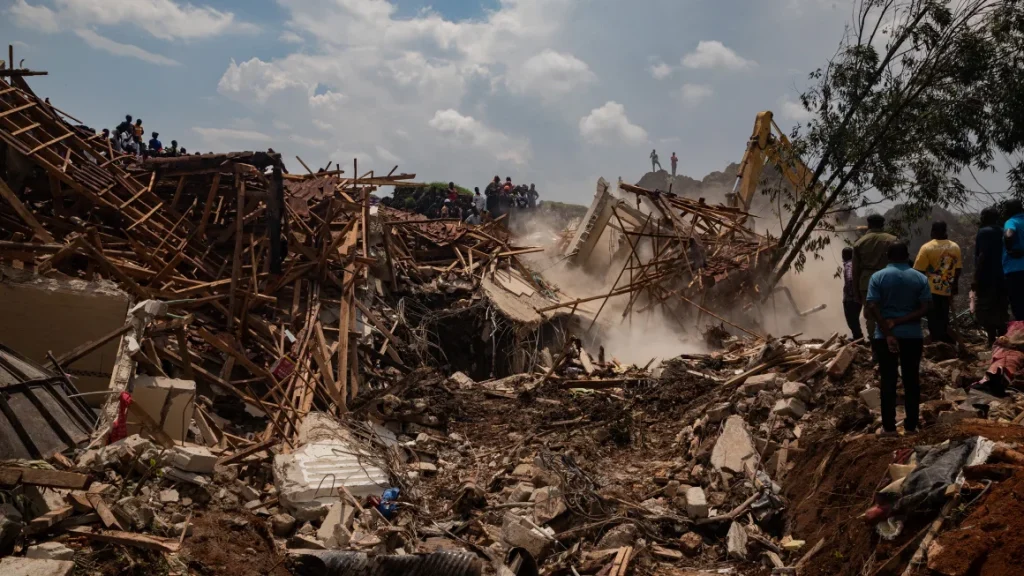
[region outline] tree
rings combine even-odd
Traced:
[[[958,175],[971,168],[991,170],[995,153],[1016,154],[1024,144],[1024,96],[1021,72],[1024,42],[1024,0],[857,0],[855,17],[829,64],[811,74],[813,86],[800,96],[802,105],[814,115],[802,134],[798,125],[792,135],[795,152],[814,166],[811,184],[804,192],[773,191],[787,196],[785,206],[790,216],[778,242],[784,248],[777,253],[773,281],[777,282],[791,267],[802,268],[808,252],[814,254],[828,243],[834,226],[830,214],[885,201],[902,205],[904,218],[910,221],[928,213],[932,206],[961,207],[971,198],[971,192]],[[1018,193],[1024,191],[1024,169],[1019,161],[1013,175]]]

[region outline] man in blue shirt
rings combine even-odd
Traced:
[[[1024,206],[1020,200],[1013,199],[1006,202],[1005,208],[1008,219],[1004,226],[1004,241],[1003,268],[1010,305],[1015,320],[1020,321],[1024,320]]]
[[[866,312],[877,324],[871,345],[879,362],[883,433],[896,434],[897,381],[901,373],[904,387],[906,416],[904,426],[907,433],[916,433],[919,423],[920,388],[919,376],[923,345],[923,335],[921,320],[928,312],[932,304],[932,294],[927,277],[910,267],[908,247],[904,242],[896,242],[888,248],[888,266],[874,273],[870,278],[867,295]]]
[[[158,139],[160,135],[156,132],[152,132],[152,137],[148,144],[149,151],[154,156],[162,154],[163,150],[162,142]]]

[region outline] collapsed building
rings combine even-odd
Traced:
[[[416,174],[360,172],[357,166],[292,175],[276,152],[243,152],[138,160],[124,157],[32,92],[18,69],[0,79],[0,198],[0,482],[6,495],[0,507],[0,574],[350,574],[818,574],[997,574],[1019,558],[1017,497],[1023,479],[1024,401],[1014,388],[1023,357],[1019,326],[991,354],[968,341],[959,349],[932,344],[923,370],[926,432],[919,438],[878,439],[878,391],[866,346],[835,334],[825,339],[774,338],[758,330],[754,317],[773,240],[750,229],[746,210],[602,179],[592,205],[554,257],[594,275],[608,268],[608,287],[595,296],[552,283],[526,260],[546,249],[521,244],[501,220],[478,226],[429,218],[372,202],[379,187],[415,186]],[[639,366],[619,361],[599,343],[618,328],[605,303],[618,296],[620,318],[659,309],[683,333],[707,332],[702,350]]]

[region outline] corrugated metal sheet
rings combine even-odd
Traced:
[[[482,572],[482,562],[473,554],[462,552],[446,551],[423,555],[382,556],[370,557],[363,553],[344,551],[306,551],[292,556],[294,572],[302,576],[479,576]]]
[[[95,424],[96,415],[77,394],[77,390],[61,376],[56,375],[5,346],[0,345],[0,459],[43,459],[86,442]]]

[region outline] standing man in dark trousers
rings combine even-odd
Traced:
[[[888,248],[897,241],[896,237],[884,231],[885,219],[882,215],[872,214],[867,217],[868,231],[854,244],[852,265],[853,273],[859,294],[861,304],[865,306],[865,317],[869,338],[875,333],[875,321],[867,314],[866,303],[869,281],[874,273],[885,268],[888,262]]]
[[[845,317],[848,325],[851,331],[853,340],[859,340],[863,338],[863,333],[861,329],[860,318],[862,307],[855,280],[852,267],[853,251],[853,247],[844,247],[842,251],[843,267],[843,304]]]
[[[962,270],[961,248],[954,242],[948,239],[947,226],[944,221],[935,221],[932,225],[930,241],[921,246],[913,267],[927,276],[933,298],[933,305],[928,317],[928,326],[932,342],[956,343],[949,332],[951,299],[958,294],[959,281]]]
[[[1005,206],[1008,219],[1004,225],[1004,244],[1003,267],[1010,304],[1015,320],[1024,322],[1024,206],[1020,200],[1013,199],[1006,202]]]
[[[975,271],[972,287],[976,297],[975,314],[977,321],[987,333],[989,346],[992,346],[996,338],[1006,334],[1008,319],[1008,298],[1003,271],[1002,259],[1003,253],[1003,231],[998,210],[993,207],[982,209],[980,220],[981,225],[976,237],[975,250]]]
[[[889,265],[872,275],[869,284],[865,314],[875,320],[877,328],[873,335],[872,346],[879,364],[883,434],[892,435],[897,433],[896,420],[897,380],[902,375],[905,397],[906,416],[904,426],[906,433],[915,433],[919,425],[920,390],[919,379],[923,345],[923,335],[921,320],[930,310],[932,303],[932,292],[927,278],[908,264],[909,252],[905,243],[898,242],[889,247],[888,254]]]

